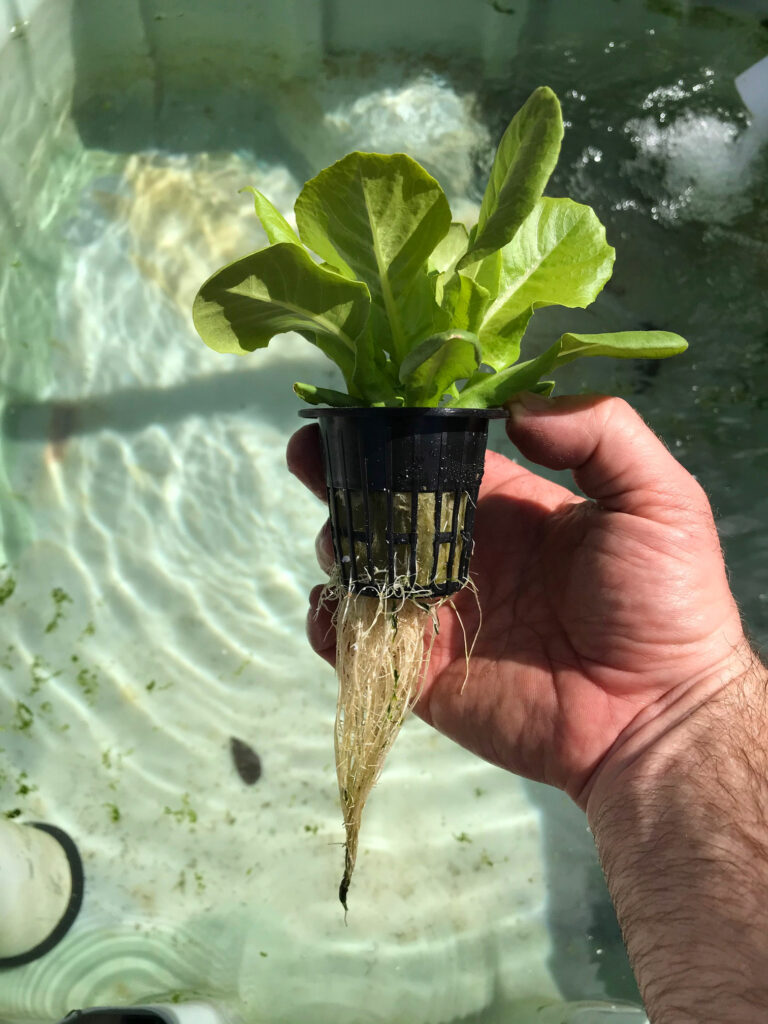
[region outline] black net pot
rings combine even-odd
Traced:
[[[300,416],[319,419],[333,544],[342,587],[367,596],[390,595],[424,598],[447,596],[461,589],[468,580],[476,502],[483,473],[489,420],[506,416],[503,410],[412,408],[319,408],[300,411]]]

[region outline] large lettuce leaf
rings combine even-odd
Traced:
[[[486,310],[479,328],[480,338],[502,337],[518,331],[522,319],[535,308],[550,305],[584,308],[594,300],[610,277],[616,253],[607,242],[604,228],[591,208],[568,199],[541,198],[524,222],[516,236],[501,252],[501,271],[495,295]],[[485,360],[498,369],[498,363]],[[508,359],[501,365],[510,365]]]
[[[351,273],[369,287],[372,303],[372,318],[378,344],[385,348],[398,365],[412,346],[431,332],[440,315],[427,265],[428,257],[448,232],[451,224],[450,208],[440,185],[417,163],[403,154],[385,155],[353,152],[305,183],[294,208],[302,242],[342,273]]]
[[[497,373],[477,374],[459,396],[450,402],[452,406],[468,408],[488,408],[504,404],[516,393],[537,388],[542,376],[579,357],[608,356],[623,358],[665,358],[681,353],[687,349],[687,342],[676,333],[660,331],[635,332],[620,332],[591,335],[567,333],[537,358],[512,366]]]
[[[370,301],[368,290],[365,284],[347,279],[316,264],[301,246],[289,243],[279,243],[238,260],[213,274],[200,289],[193,306],[193,320],[200,335],[207,345],[219,352],[243,354],[266,346],[275,335],[295,330],[314,343],[340,367],[349,387],[352,383],[357,338],[366,326]]]
[[[461,268],[503,247],[513,238],[540,198],[558,159],[563,132],[562,116],[558,100],[552,89],[541,87],[535,90],[511,121],[498,146],[481,206],[478,221],[470,239],[468,251],[459,264]]]

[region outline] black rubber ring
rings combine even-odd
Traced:
[[[29,963],[45,955],[61,941],[69,930],[77,917],[82,905],[84,890],[84,874],[82,862],[77,846],[68,834],[58,827],[44,823],[23,823],[27,827],[34,827],[50,835],[57,841],[64,851],[71,872],[71,893],[69,902],[62,917],[46,939],[28,951],[13,957],[0,958],[0,969],[13,968]]]

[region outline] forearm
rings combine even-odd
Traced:
[[[652,1024],[754,1024],[768,1020],[768,695],[768,673],[756,660],[743,675],[661,734],[648,751],[628,761],[590,797],[590,821],[631,960]]]

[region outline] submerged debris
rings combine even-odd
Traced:
[[[230,749],[234,765],[242,781],[247,785],[254,785],[261,776],[262,770],[260,758],[254,749],[243,741],[235,737],[230,738]]]

